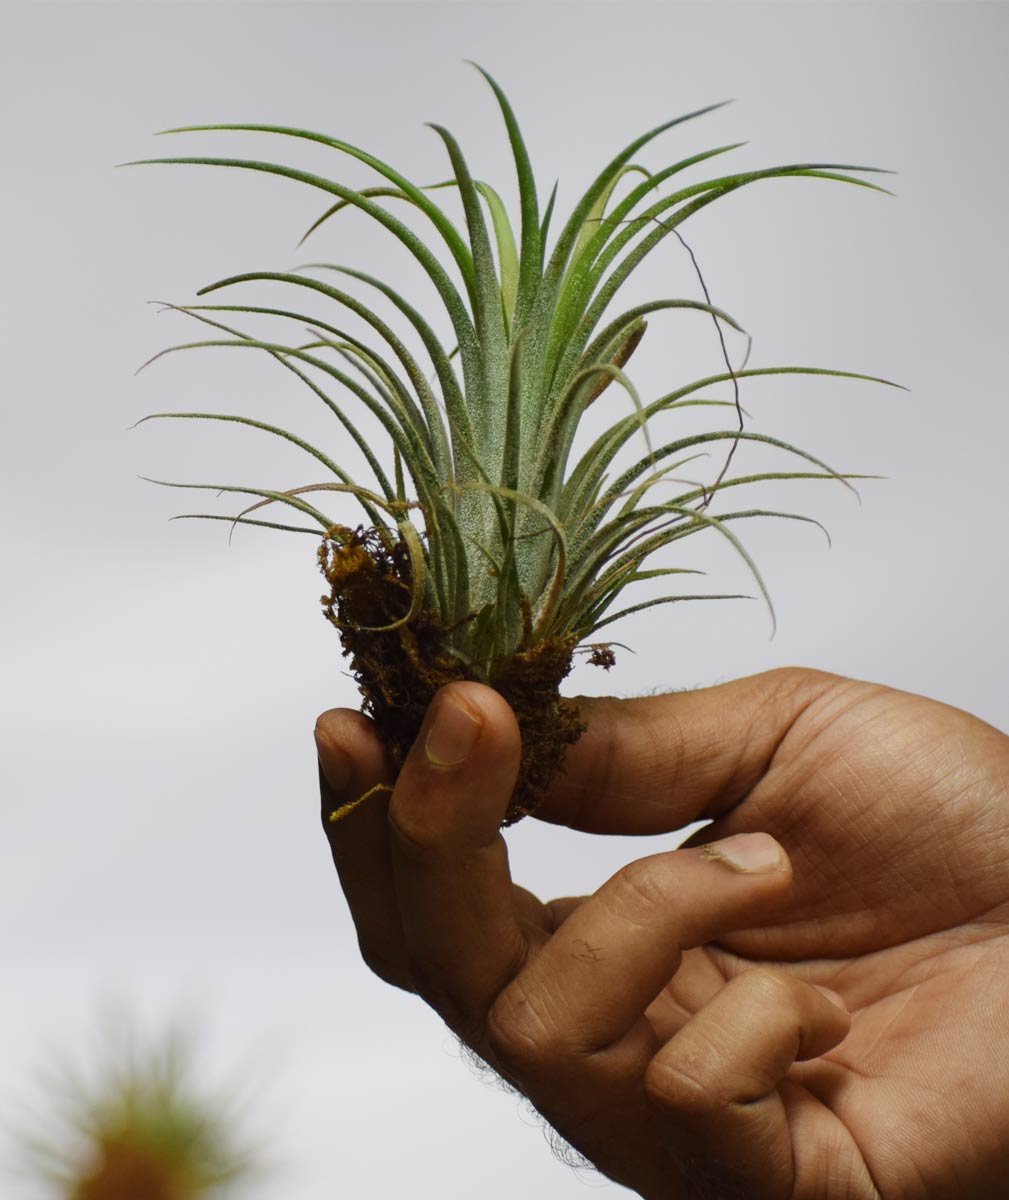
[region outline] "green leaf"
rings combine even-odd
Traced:
[[[551,220],[554,210],[559,183],[555,182],[549,198],[548,204],[545,211],[541,227],[540,237],[541,245],[541,257],[539,267],[541,273],[545,262],[544,253]]]
[[[635,612],[659,605],[683,601],[702,600],[753,599],[747,594],[697,594],[693,595],[668,595],[641,602],[622,609],[616,613],[596,622],[580,636],[587,638],[606,625],[621,619]]]
[[[624,167],[637,152],[662,133],[685,122],[714,111],[725,106],[726,101],[702,108],[660,124],[636,138],[609,162],[592,183],[575,208],[561,234],[541,285],[541,298],[551,309],[555,300],[555,292],[563,269],[588,217],[599,199],[611,185],[611,181],[618,178]]]
[[[605,471],[621,448],[635,433],[637,425],[633,419],[625,419],[604,432],[581,458],[566,483],[557,507],[563,519],[570,519],[572,513],[593,510],[596,492]],[[645,406],[645,416],[649,421],[660,412],[673,407],[685,397],[710,385],[765,375],[824,375],[863,380],[900,388],[901,386],[875,376],[822,368],[792,367],[770,367],[766,368],[747,368],[733,372],[715,374],[693,382],[663,396]],[[615,499],[622,488],[614,483],[605,494]],[[735,430],[719,434],[722,438],[738,436]]]
[[[439,135],[446,147],[458,182],[472,248],[475,282],[473,291],[476,333],[481,348],[482,388],[467,392],[467,403],[479,434],[479,449],[486,450],[490,461],[499,460],[503,448],[504,430],[494,419],[494,414],[504,410],[507,391],[508,353],[500,286],[495,269],[487,230],[477,192],[464,157],[454,137],[442,126],[432,123],[431,128]]]
[[[451,366],[452,354],[447,354],[431,327],[419,312],[397,292],[377,278],[349,267],[330,263],[313,263],[300,266],[297,270],[331,270],[361,280],[382,293],[404,314],[420,337],[430,357],[440,384],[448,419],[448,432],[453,448],[453,466],[439,460],[439,468],[450,474],[452,470],[463,479],[470,477],[474,470],[479,474],[483,470],[474,444],[475,434],[466,401]],[[430,388],[422,376],[416,383],[429,424],[433,430],[443,430],[440,412]],[[443,446],[445,436],[443,432],[438,439]]]
[[[519,191],[521,218],[521,251],[519,273],[513,304],[513,325],[522,328],[527,319],[542,269],[542,246],[553,203],[552,197],[542,232],[540,227],[537,195],[534,175],[526,146],[513,110],[503,91],[489,73],[476,63],[470,62],[484,78],[494,93],[506,125],[514,162]],[[501,267],[504,273],[504,255]]]
[[[440,471],[446,468],[443,432],[440,417],[430,395],[430,388],[421,369],[395,332],[367,306],[351,295],[312,278],[288,272],[253,272],[227,278],[201,288],[198,294],[202,296],[239,283],[261,281],[281,282],[317,292],[337,302],[362,318],[380,334],[396,355],[420,397],[422,410],[405,389],[397,392],[397,405],[393,411],[405,428],[409,428],[422,443]],[[431,423],[431,412],[435,413],[434,428]],[[311,317],[306,319],[314,324]]]
[[[577,351],[573,346],[565,356],[562,351],[571,341],[574,330],[582,316],[598,280],[592,269],[601,250],[615,233],[620,231],[626,217],[646,195],[672,176],[700,162],[738,148],[746,143],[735,143],[690,156],[650,175],[621,201],[608,217],[600,213],[590,234],[588,223],[585,232],[589,234],[576,248],[563,282],[553,340],[552,363],[561,355],[561,376],[567,371]]]
[[[519,256],[510,222],[503,202],[497,192],[486,183],[475,181],[475,188],[486,202],[491,215],[495,234],[501,277],[500,292],[506,323],[506,332],[510,330],[517,302],[520,272]]]
[[[568,381],[556,404],[545,404],[542,411],[539,439],[541,449],[531,477],[533,488],[539,490],[556,502],[561,481],[559,473],[550,471],[558,464],[566,463],[583,412],[591,398],[591,390],[585,388],[585,380],[613,357],[624,343],[629,332],[639,325],[643,316],[662,310],[687,309],[704,312],[724,321],[737,331],[745,332],[729,314],[704,302],[679,299],[663,299],[639,305],[616,318],[602,331],[582,357],[577,372]],[[647,428],[647,422],[657,409],[654,404],[637,410],[637,428]],[[612,430],[627,427],[622,423],[600,437],[590,453],[610,443]]]
[[[639,173],[645,176],[649,188],[655,187],[656,183],[651,173],[639,165],[628,163],[613,175],[589,211],[574,246],[571,256],[572,264],[577,264],[586,245],[594,240],[599,231],[599,225],[603,221],[607,205],[616,187],[624,176],[630,173]]]
[[[318,540],[320,532],[317,528],[287,525],[279,523],[243,517],[218,514],[192,513],[175,515],[171,520],[185,520],[192,519],[226,521],[232,525],[241,524],[271,528],[287,532],[307,533]]]
[[[552,580],[543,598],[536,607],[536,618],[533,631],[534,641],[548,635],[543,632],[549,628],[554,611],[561,599],[566,572],[567,554],[567,541],[564,529],[550,509],[536,498],[503,486],[475,482],[464,486],[468,489],[479,491],[523,505],[545,519],[547,531],[553,534],[556,562]]]
[[[337,418],[350,435],[364,456],[375,477],[376,481],[388,499],[393,497],[392,490],[384,472],[367,441],[338,405],[304,373],[278,353],[271,353],[271,357],[283,367],[294,374],[314,392]],[[266,313],[306,320],[302,315],[281,310],[247,308],[240,306],[198,306],[182,307],[169,305],[165,307],[192,317],[200,322],[232,334],[247,341],[256,341],[241,331],[202,315],[203,310],[218,311],[242,311]],[[384,371],[395,380],[395,373],[383,362]],[[321,322],[313,322],[320,328],[334,329]],[[397,390],[402,391],[402,385],[396,380]]]
[[[611,533],[592,561],[586,561],[572,571],[572,595],[578,597],[578,604],[572,611],[581,611],[593,594],[587,586],[582,590],[581,580],[589,580],[598,574],[600,564],[612,562],[605,574],[613,578],[625,570],[637,570],[651,555],[677,541],[696,533],[707,527],[704,519],[707,515],[701,510],[685,507],[674,502],[660,507],[662,517],[670,512],[679,514],[659,525],[652,525],[654,514],[632,515],[612,524],[621,526]],[[770,517],[799,521],[817,526],[829,540],[829,536],[820,522],[800,514],[756,509],[722,514],[715,519],[723,528],[728,522],[759,517]],[[618,593],[611,588],[602,588],[609,596],[607,606]],[[622,552],[618,552],[621,545],[625,547]],[[700,517],[700,522],[691,518]]]
[[[762,179],[802,176],[828,178],[850,183],[888,194],[886,189],[851,176],[814,170],[815,164],[800,164],[737,174],[703,182],[683,189],[661,200],[625,226],[608,244],[592,268],[589,280],[589,292],[595,296],[586,310],[577,332],[568,340],[566,352],[569,358],[576,355],[620,287],[651,251],[681,223],[700,209],[729,193]],[[596,291],[604,273],[621,248],[649,223],[657,226],[614,269]],[[660,214],[677,204],[696,196],[696,198],[673,215],[660,221]],[[880,172],[879,168],[849,167],[853,170]]]
[[[312,141],[338,150],[367,164],[394,184],[396,190],[403,193],[414,205],[428,216],[441,234],[467,283],[471,280],[473,264],[469,249],[458,231],[444,212],[425,195],[423,191],[392,167],[373,155],[344,141],[311,131],[286,126],[250,124],[223,124],[181,127],[162,131],[159,135],[190,132],[237,131],[262,132]],[[357,204],[355,197],[368,199],[365,192],[357,192],[340,197],[345,203]],[[369,207],[358,205],[368,211]]]
[[[209,490],[221,493],[256,495],[289,505],[310,516],[317,521],[324,531],[338,524],[307,502],[302,501],[300,497],[264,489],[214,484],[198,484],[164,481],[140,476],[144,481],[153,483],[159,486],[195,490]]]
[[[339,212],[346,209],[355,207],[350,201],[340,200],[328,208],[309,228],[297,243],[299,247],[323,224]],[[359,189],[359,194],[367,199],[386,198],[396,198],[409,202],[409,196],[402,189],[382,186]]]
[[[842,476],[817,457],[777,438],[748,431],[725,430],[704,433],[679,439],[656,450],[653,461],[636,464],[628,469],[612,484],[602,498],[601,504],[605,505],[608,500],[615,500],[654,463],[692,446],[724,440],[756,442],[773,446],[795,455],[819,467],[851,491],[856,491]]]
[[[474,360],[477,349],[475,333],[468,313],[453,283],[436,257],[408,226],[358,192],[316,175],[275,164],[251,160],[190,156],[186,157],[140,160],[122,165],[147,165],[166,164],[219,166],[263,172],[298,181],[348,200],[390,231],[413,255],[424,269],[445,305],[466,361]],[[469,289],[473,286],[473,271],[471,266],[463,275]]]
[[[149,360],[146,366],[167,354],[190,349],[220,347],[262,350],[295,358],[334,377],[362,400],[367,408],[379,419],[393,443],[399,447],[412,471],[414,484],[423,497],[439,486],[438,475],[422,440],[408,420],[402,419],[399,424],[373,396],[354,379],[318,357],[289,346],[249,339],[235,341],[215,340],[177,345],[162,351]]]
[[[235,415],[200,412],[159,412],[150,414],[140,419],[135,425],[139,425],[151,420],[162,419],[191,419],[232,422],[237,423],[262,430],[284,439],[304,450],[320,462],[343,482],[352,482],[345,472],[326,455],[307,442],[290,432],[279,427],[253,419]]]
[[[726,525],[726,521],[733,518],[738,514],[731,514],[716,518],[702,511],[673,503],[660,506],[668,514],[677,514],[689,522],[691,529],[712,528],[729,541],[748,567],[766,603],[772,623],[772,637],[776,626],[776,619],[770,595],[757,567],[737,537]],[[684,535],[684,530],[667,529],[656,532],[653,536],[655,544],[652,548],[656,549]],[[573,571],[573,592],[577,595],[577,579],[587,577],[591,578],[596,572],[591,567],[586,571],[584,567],[576,575]],[[612,557],[612,551],[608,551],[606,557]],[[623,522],[627,522],[627,518],[619,518]]]
[[[537,290],[531,313],[533,331],[530,336],[528,368],[541,393],[549,390],[547,363],[549,335],[566,266],[577,239],[593,207],[614,178],[639,150],[662,133],[682,123],[715,110],[724,105],[714,104],[668,121],[639,136],[620,152],[595,179],[576,206],[558,239]]]

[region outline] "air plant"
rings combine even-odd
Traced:
[[[192,1081],[192,1046],[176,1034],[147,1046],[120,1038],[109,1046],[102,1061],[85,1070],[58,1061],[44,1072],[45,1114],[34,1120],[46,1132],[18,1134],[26,1160],[24,1173],[37,1181],[45,1179],[59,1200],[205,1200],[231,1193],[230,1184],[247,1181],[254,1169],[253,1157],[235,1143],[233,1106],[222,1097],[204,1096]]]
[[[255,498],[236,515],[188,514],[321,536],[318,560],[329,587],[322,606],[341,638],[365,704],[398,767],[436,690],[452,680],[478,680],[499,690],[514,707],[524,741],[520,773],[506,824],[534,810],[582,726],[576,706],[561,700],[558,689],[579,649],[605,668],[613,664],[613,645],[600,637],[613,623],[650,606],[735,596],[675,592],[619,604],[634,585],[693,572],[665,553],[686,537],[709,530],[739,552],[769,607],[768,589],[732,527],[748,517],[811,518],[750,507],[714,513],[712,503],[733,489],[778,479],[848,479],[811,454],[775,437],[744,428],[738,381],[755,375],[830,375],[887,382],[853,372],[798,366],[731,367],[722,329],[745,332],[731,316],[705,299],[659,298],[620,311],[613,300],[641,263],[692,215],[716,200],[760,180],[810,176],[886,191],[858,176],[875,168],[819,163],[792,164],[682,183],[680,175],[743,144],[718,146],[649,171],[633,159],[660,134],[721,107],[716,104],[668,121],[637,137],[601,170],[554,236],[556,187],[542,210],[529,155],[510,103],[496,81],[478,67],[493,92],[506,126],[517,181],[519,220],[514,223],[498,191],[472,175],[462,150],[449,130],[433,124],[451,165],[451,179],[422,188],[367,151],[340,139],[298,128],[258,124],[192,126],[164,132],[249,131],[314,142],[369,166],[383,182],[359,189],[298,168],[252,159],[189,156],[145,161],[240,168],[295,180],[331,198],[309,235],[350,207],[368,215],[412,255],[434,287],[442,313],[428,316],[385,281],[350,265],[319,261],[287,271],[250,271],[204,286],[201,296],[254,283],[284,284],[291,308],[211,303],[178,308],[220,332],[211,340],[172,347],[223,346],[254,349],[295,374],[336,417],[339,445],[356,444],[370,475],[354,479],[340,458],[284,428],[239,415],[203,412],[155,413],[154,417],[234,421],[285,438],[316,460],[328,477],[293,489],[187,484]],[[649,321],[678,309],[708,314],[718,331],[726,368],[643,401],[625,370]],[[657,419],[700,405],[730,409],[730,427],[655,439]],[[801,468],[730,476],[732,454],[745,442],[761,443],[799,460]],[[575,449],[584,418],[612,383],[627,391],[632,403],[585,447]],[[257,338],[230,325],[228,314],[261,314],[308,331],[310,342]],[[685,483],[676,473],[710,447],[725,459],[710,483]],[[342,398],[346,394],[379,424],[389,448],[375,448]],[[332,302],[332,323],[299,312],[295,297],[310,294]],[[340,497],[359,506],[361,523],[339,519],[321,506]],[[314,525],[265,520],[261,509],[282,504]],[[461,203],[465,233],[431,193],[454,193]],[[427,241],[398,216],[404,204],[431,225]],[[367,341],[341,326],[342,313],[370,330]],[[366,298],[375,295],[396,313],[394,328]],[[625,462],[643,432],[647,453]],[[731,398],[704,394],[720,385],[732,388]],[[435,321],[447,322],[449,337],[436,334]],[[418,359],[407,338],[424,347]]]

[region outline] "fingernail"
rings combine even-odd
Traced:
[[[700,853],[702,858],[718,861],[739,872],[759,874],[775,872],[784,868],[787,860],[779,844],[767,833],[746,833],[732,836],[702,847]]]
[[[449,699],[445,698],[439,701],[432,725],[426,738],[425,749],[428,760],[434,766],[442,769],[461,765],[469,755],[478,738],[482,723],[476,714]]]
[[[820,985],[814,984],[812,985],[837,1007],[847,1012],[848,1008],[844,1000],[836,991]]]
[[[353,767],[351,759],[342,749],[322,739],[317,731],[315,736],[320,768],[327,786],[335,795],[340,796],[345,792],[351,782]]]

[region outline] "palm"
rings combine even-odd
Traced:
[[[854,1016],[850,1033],[836,1049],[813,1061],[795,1064],[778,1092],[790,1116],[797,1175],[813,1185],[838,1187],[836,1147],[851,1147],[851,1195],[873,1194],[858,1160],[864,1161],[883,1196],[901,1198],[953,1193],[961,1176],[978,1186],[978,1163],[1005,1161],[1006,1147],[990,1145],[997,1136],[990,1114],[1009,1109],[1009,1063],[992,1076],[992,1030],[1009,1022],[1005,983],[1009,975],[1009,840],[1003,797],[1009,762],[1004,736],[973,718],[919,697],[845,681],[804,712],[777,750],[769,770],[743,800],[692,841],[758,828],[774,834],[789,850],[795,870],[795,889],[777,920],[686,953],[680,970],[646,1013],[658,1044],[666,1041],[733,975],[766,962],[842,993]],[[1000,1172],[967,1195],[996,1196],[1003,1185]],[[832,1174],[817,1181],[817,1162]],[[908,1131],[903,1143],[893,1139],[894,1129]],[[985,771],[969,764],[996,764]]]

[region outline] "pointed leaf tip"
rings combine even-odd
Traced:
[[[471,59],[463,59],[464,64],[470,66],[476,70],[496,93],[503,94],[503,90],[493,76],[482,65]]]

